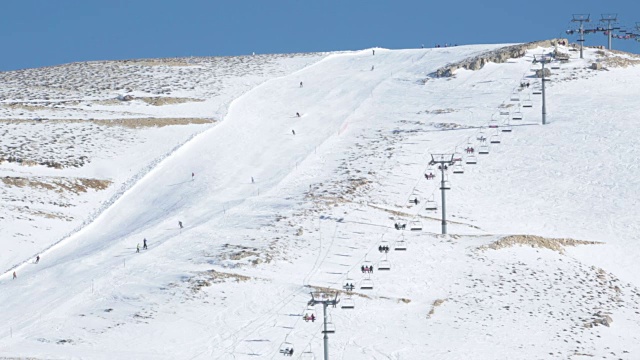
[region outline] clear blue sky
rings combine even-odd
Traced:
[[[0,15],[0,71],[45,66],[78,61],[186,56],[219,56],[258,53],[282,53],[361,49],[371,47],[402,48],[431,47],[438,43],[463,44],[520,42],[563,36],[573,13],[590,13],[593,19],[599,19],[601,13],[618,13],[620,24],[632,27],[640,20],[640,1],[622,0],[614,1],[574,0],[493,0],[471,1],[384,0],[147,0],[3,0]],[[614,40],[614,48],[639,53],[640,43],[634,40]],[[603,45],[607,41],[603,34],[587,35],[587,45]]]

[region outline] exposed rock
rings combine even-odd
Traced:
[[[602,244],[599,242],[578,240],[567,238],[548,238],[532,235],[510,235],[512,236],[507,236],[493,243],[479,247],[479,250],[484,250],[491,249],[496,250],[511,247],[515,245],[527,245],[536,248],[545,248],[563,253],[565,246],[590,245],[591,244]]]
[[[435,71],[435,72],[429,75],[432,77],[451,77],[457,69],[463,68],[469,70],[480,70],[487,62],[499,63],[503,63],[512,58],[519,58],[524,56],[527,50],[538,47],[550,47],[554,46],[559,42],[566,39],[554,39],[550,40],[537,41],[523,44],[507,46],[502,48],[487,52],[472,58],[466,59],[456,63],[450,64]]]

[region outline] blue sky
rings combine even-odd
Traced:
[[[179,1],[161,0],[10,0],[3,2],[0,17],[1,71],[58,64],[78,61],[186,56],[221,56],[257,53],[282,53],[361,49],[371,47],[402,48],[431,47],[437,44],[461,44],[522,42],[563,36],[573,13],[589,13],[595,21],[603,13],[618,13],[620,24],[632,27],[640,20],[640,1],[621,0],[616,2],[586,0],[580,1],[521,0],[445,1],[411,0],[186,0]],[[614,48],[639,53],[640,43],[633,40],[614,40]],[[607,39],[601,34],[587,35],[586,45],[605,45]]]

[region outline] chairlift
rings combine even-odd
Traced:
[[[557,62],[552,62],[551,65],[551,69],[554,70],[559,70],[560,68],[560,63],[559,61]]]
[[[514,112],[513,111],[511,118],[513,120],[521,120],[523,119],[523,115],[521,111],[519,110]]]
[[[286,342],[286,337],[285,340],[282,344],[281,344],[279,349],[279,353],[283,354],[284,356],[288,356],[293,354],[293,350],[294,348],[293,344],[287,341]]]
[[[394,248],[395,251],[406,251],[407,247],[406,245],[406,241],[404,239],[404,234],[403,237],[399,240],[396,241]]]
[[[349,294],[342,298],[340,302],[342,310],[343,309],[354,309],[355,307],[355,303],[353,298],[351,294]]]
[[[466,164],[472,165],[477,164],[477,157],[474,155],[468,155],[466,158]]]
[[[491,128],[497,128],[498,126],[498,120],[496,119],[491,119],[489,122],[489,123],[488,127]]]
[[[422,224],[420,220],[412,220],[410,224],[410,230],[413,231],[421,231],[422,229]]]
[[[411,195],[408,201],[409,205],[418,205],[420,202],[420,197],[417,195]]]
[[[497,134],[491,136],[490,143],[495,144],[499,144],[501,141],[500,136]]]
[[[446,174],[445,177],[441,185],[440,190],[450,190],[450,183]]]
[[[437,205],[436,201],[435,201],[432,196],[432,199],[426,201],[425,206],[425,210],[437,210]]]
[[[329,321],[326,322],[326,330],[323,328],[321,332],[324,334],[324,333],[329,334],[333,334],[336,332],[336,328],[332,321],[331,320],[331,316],[329,320]]]
[[[389,244],[389,242],[385,240],[382,240],[378,248],[380,252],[389,252],[386,250],[390,249]]]
[[[517,92],[513,92],[515,93],[512,93],[510,97],[510,101],[514,102],[517,101],[519,102],[520,100],[520,94]]]
[[[311,350],[307,350],[309,351],[304,351],[301,355],[300,359],[305,360],[316,360],[316,358],[314,354]]]
[[[478,153],[481,154],[489,154],[489,145],[487,144],[482,144],[484,145],[480,145],[479,148]]]
[[[303,318],[310,318],[313,314],[313,317],[317,317],[315,315],[315,309],[312,305],[308,305],[303,314]]]
[[[388,261],[387,256],[385,253],[385,259],[378,262],[378,270],[381,271],[387,271],[391,270],[391,263]]]
[[[501,131],[504,132],[511,132],[512,130],[512,128],[509,122],[507,122],[501,127]]]
[[[464,168],[461,162],[459,162],[455,164],[453,168],[453,173],[456,174],[463,174],[464,172]]]
[[[363,279],[362,280],[360,284],[360,289],[363,290],[372,290],[374,286],[373,281],[368,277]]]
[[[541,88],[537,87],[535,87],[534,89],[533,87],[532,94],[537,95],[541,95],[542,93],[542,92]]]

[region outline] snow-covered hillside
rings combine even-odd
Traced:
[[[92,160],[64,169],[15,161],[1,164],[5,199],[3,226],[11,230],[0,259],[7,270],[0,278],[0,356],[33,358],[240,359],[285,357],[280,350],[294,348],[293,358],[322,359],[321,306],[308,307],[312,292],[332,293],[341,303],[328,309],[330,359],[439,359],[640,358],[640,264],[633,260],[640,249],[634,212],[639,171],[635,161],[638,133],[634,120],[640,73],[632,56],[587,49],[583,61],[573,51],[569,63],[553,64],[547,90],[548,125],[541,126],[539,80],[533,76],[532,56],[552,52],[552,48],[536,48],[503,64],[488,63],[479,71],[458,70],[452,78],[433,78],[429,74],[446,65],[498,49],[498,44],[433,49],[360,51],[272,58],[239,76],[242,61],[223,69],[214,89],[210,82],[192,80],[189,65],[220,62],[216,59],[177,60],[160,72],[94,64],[73,64],[74,71],[120,71],[137,86],[130,101],[114,100],[105,105],[108,96],[87,94],[100,85],[77,85],[63,96],[34,87],[29,94],[47,121],[22,121],[14,99],[4,103],[6,133],[19,135],[9,149],[22,149],[37,137],[72,138],[99,146],[70,153]],[[447,169],[449,235],[440,235],[440,210],[428,210],[434,201],[440,209],[439,170],[428,165],[432,153],[449,153],[463,160]],[[216,126],[185,121],[160,127],[105,126],[99,121],[154,118],[203,118],[212,113]],[[55,95],[66,101],[95,102],[64,120],[42,102]],[[164,105],[142,98],[168,96],[191,100]],[[67,203],[53,218],[36,214]],[[14,85],[2,98],[19,97],[21,85]],[[66,148],[52,145],[43,155],[56,156]],[[5,83],[15,84],[20,75],[4,74]],[[165,84],[169,86],[142,86],[149,78]],[[590,70],[592,62],[604,64],[604,70]],[[67,133],[55,133],[59,119]],[[373,266],[373,274],[363,274],[363,266]],[[305,321],[304,314],[317,316],[316,322]],[[393,228],[396,223],[408,225],[403,231]],[[136,251],[146,238],[149,248]],[[36,264],[31,256],[38,252],[42,259]],[[343,290],[346,283],[355,285],[352,292]],[[131,86],[119,79],[115,88]]]

